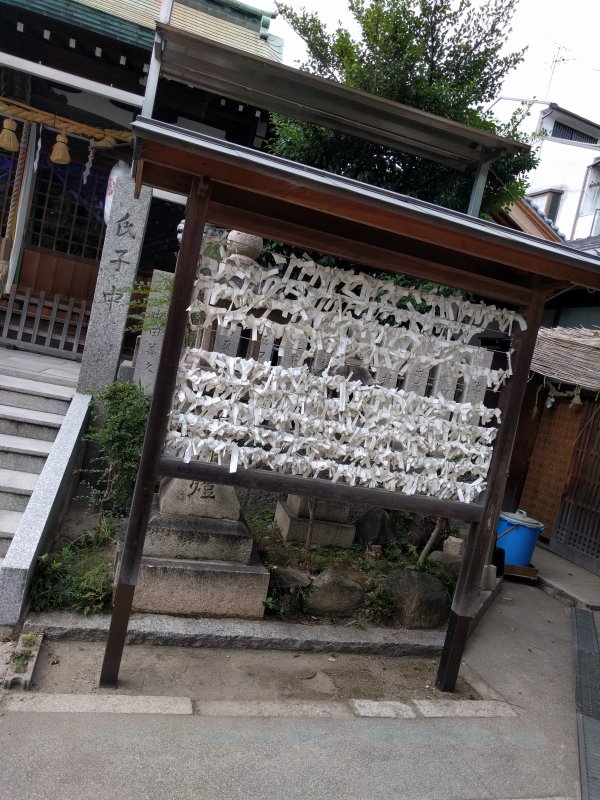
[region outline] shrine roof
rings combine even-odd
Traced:
[[[344,258],[390,272],[404,273],[448,285],[506,303],[527,304],[535,291],[546,291],[549,296],[576,284],[600,291],[600,258],[571,248],[442,207],[155,120],[138,118],[132,127],[138,139],[137,183],[189,195],[194,177],[203,177],[212,183],[209,221]]]

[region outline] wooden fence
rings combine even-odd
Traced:
[[[43,291],[35,293],[30,289],[20,289],[14,284],[10,294],[0,297],[0,344],[13,346],[19,349],[54,355],[75,360],[81,360],[90,313],[85,301],[72,298],[64,298],[57,294],[48,295]]]

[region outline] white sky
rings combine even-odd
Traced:
[[[506,80],[501,94],[550,101],[591,120],[600,123],[600,8],[599,0],[520,0],[512,23],[513,31],[509,44],[511,51],[528,46],[524,61]],[[287,0],[288,4],[297,9],[303,6],[311,11],[315,11],[333,30],[340,19],[346,27],[351,17],[345,0]],[[296,61],[303,58],[303,44],[286,23],[279,17],[272,21],[270,31],[285,38],[284,63],[296,66]],[[504,117],[509,104],[500,102],[494,109],[498,116]],[[560,47],[560,62],[556,64],[551,82],[552,63]],[[537,118],[537,109],[542,106],[533,106],[531,118]],[[478,5],[486,0],[474,0]]]

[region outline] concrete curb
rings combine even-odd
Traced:
[[[394,630],[379,628],[362,629],[327,625],[316,626],[270,621],[255,622],[226,619],[193,619],[160,615],[137,615],[131,617],[127,637],[127,644],[150,644],[195,647],[212,647],[242,649],[330,652],[396,656],[439,656],[446,636],[443,630],[428,631]],[[30,614],[25,623],[24,632],[43,632],[48,640],[66,639],[88,641],[106,641],[110,620],[110,615],[91,615],[87,617],[68,612]]]
[[[556,585],[550,580],[539,575],[537,581],[537,587],[545,593],[558,600],[566,606],[586,609],[592,611],[600,611],[600,604],[587,601],[568,591]]]
[[[35,693],[26,695],[6,695],[3,710],[8,713],[114,713],[145,714],[182,714],[216,718],[266,718],[377,719],[423,721],[429,719],[456,718],[508,718],[518,716],[509,705],[503,702],[447,700],[401,702],[390,700],[372,700],[356,699],[325,701],[193,701],[187,697],[149,696],[130,695],[110,693],[70,694]]]
[[[193,711],[191,699],[184,697],[145,696],[88,694],[34,694],[25,695],[10,695],[5,698],[5,712],[10,713],[18,712],[37,713],[109,713],[149,714],[179,714],[191,715]]]

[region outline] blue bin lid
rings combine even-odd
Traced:
[[[532,528],[544,528],[543,523],[528,516],[524,510],[519,509],[515,513],[503,512],[500,515],[500,519],[513,523],[517,523],[517,524]]]

